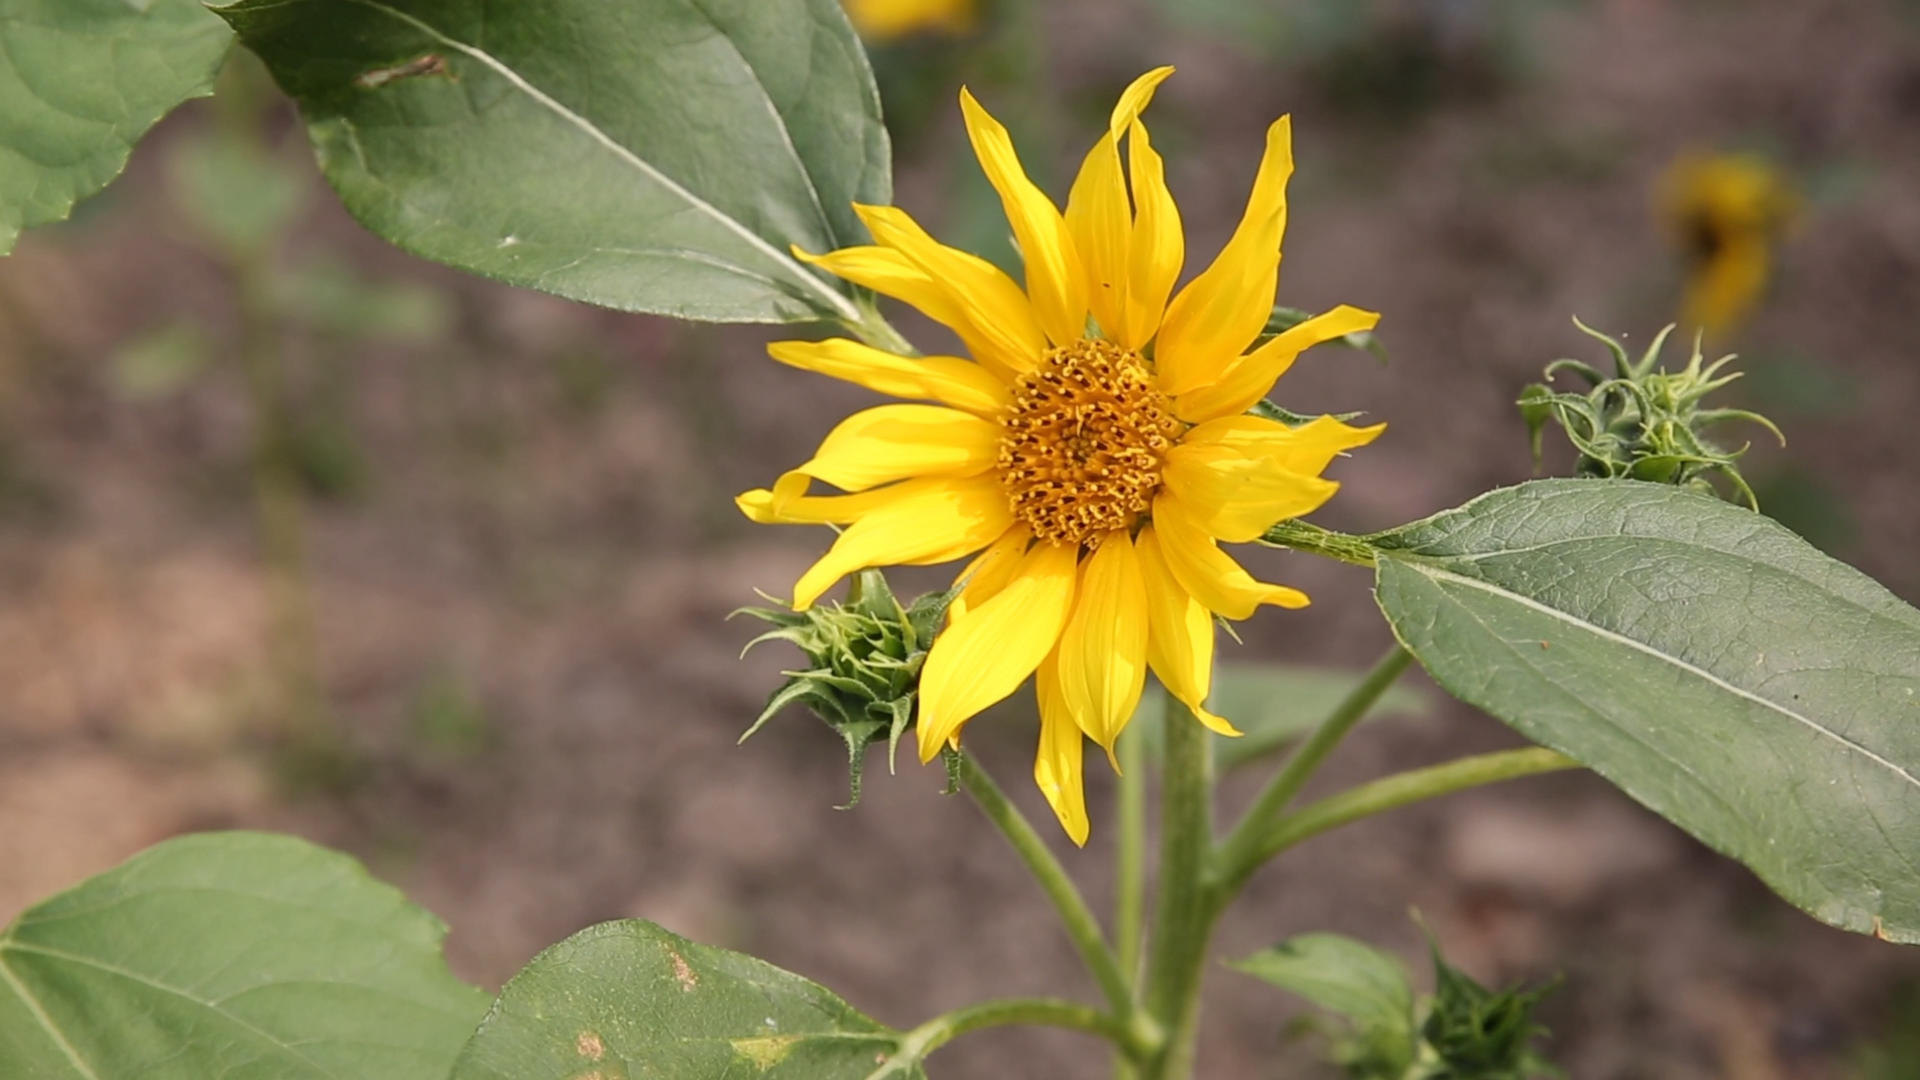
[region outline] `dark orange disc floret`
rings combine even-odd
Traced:
[[[1103,340],[1083,339],[1068,346],[1050,349],[1040,367],[1019,377],[1013,388],[1013,405],[1004,418],[997,466],[1016,518],[1030,527],[1036,538],[1055,544],[1085,544],[1111,532],[1130,529],[1149,508],[1160,483],[1162,459],[1184,430],[1138,354]]]

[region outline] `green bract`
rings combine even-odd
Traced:
[[[747,647],[770,640],[787,641],[800,649],[810,663],[805,670],[785,671],[788,681],[772,694],[766,707],[741,738],[742,743],[776,713],[790,704],[804,704],[843,738],[850,756],[850,806],[859,802],[865,749],[873,742],[887,741],[890,767],[900,738],[913,722],[918,674],[954,593],[926,594],[903,608],[878,570],[864,570],[854,577],[846,604],[817,605],[802,613],[783,608],[748,608],[737,611],[773,624],[778,628],[754,638]]]
[[[1746,502],[1758,509],[1755,495],[1735,465],[1745,449],[1727,451],[1705,437],[1704,428],[1723,421],[1742,420],[1761,425],[1785,442],[1778,428],[1761,415],[1746,410],[1702,407],[1704,397],[1741,377],[1739,372],[1715,377],[1734,358],[1731,354],[1705,366],[1698,336],[1687,366],[1678,372],[1655,370],[1661,349],[1674,327],[1670,325],[1657,334],[1639,361],[1631,361],[1621,343],[1574,320],[1579,329],[1607,345],[1616,366],[1612,377],[1579,360],[1557,359],[1544,370],[1549,383],[1561,372],[1572,372],[1589,384],[1585,393],[1556,392],[1542,383],[1527,386],[1518,402],[1529,429],[1536,464],[1540,458],[1542,430],[1549,420],[1557,422],[1579,453],[1576,469],[1580,476],[1646,480],[1715,492],[1707,476],[1716,473],[1726,476]]]

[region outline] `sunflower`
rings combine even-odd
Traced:
[[[1709,335],[1732,330],[1742,323],[1765,291],[1771,273],[1774,249],[1797,208],[1797,200],[1786,180],[1766,161],[1749,153],[1683,156],[1669,169],[1660,186],[1660,207],[1672,240],[1686,263],[1688,274],[1681,321],[1690,329],[1705,330]]]
[[[976,17],[975,0],[844,0],[844,6],[861,38],[873,43],[887,42],[922,30],[930,30],[960,35],[971,30]]]
[[[1253,541],[1276,522],[1320,508],[1338,487],[1319,475],[1340,452],[1371,442],[1385,425],[1357,428],[1327,416],[1294,426],[1249,413],[1304,348],[1373,327],[1378,315],[1342,305],[1261,341],[1275,296],[1291,163],[1289,119],[1273,124],[1243,218],[1215,261],[1176,293],[1185,253],[1181,221],[1140,115],[1171,68],[1157,68],[1128,87],[1073,183],[1064,214],[1025,174],[1006,131],[964,88],[959,98],[969,136],[1025,260],[1025,289],[984,259],[937,243],[898,207],[855,206],[877,243],[800,257],[849,281],[906,302],[953,330],[972,356],[904,357],[846,339],[774,342],[774,359],[918,403],[883,405],[854,414],[831,431],[810,461],[736,500],[754,522],[845,525],[828,552],[795,584],[793,606],[804,611],[841,577],[868,566],[937,564],[973,555],[919,677],[917,735],[922,762],[957,742],[964,723],[1035,676],[1041,724],[1035,779],[1069,835],[1083,845],[1090,830],[1081,781],[1085,738],[1111,751],[1139,701],[1148,668],[1200,723],[1225,736],[1239,733],[1208,710],[1215,618],[1248,619],[1260,605],[1299,609],[1309,598],[1293,588],[1256,581],[1217,545]],[[848,494],[809,495],[816,479]]]

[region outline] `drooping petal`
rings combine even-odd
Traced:
[[[1278,522],[1318,510],[1339,489],[1337,482],[1267,467],[1260,459],[1248,457],[1232,447],[1217,445],[1193,445],[1182,443],[1170,449],[1163,463],[1163,498],[1174,498],[1189,518],[1213,537],[1236,543],[1250,542]]]
[[[1191,423],[1245,412],[1269,392],[1275,382],[1305,349],[1356,332],[1372,329],[1380,317],[1375,313],[1344,305],[1308,319],[1284,331],[1229,366],[1219,381],[1176,398],[1175,413]]]
[[[1086,280],[1081,261],[1062,215],[1050,198],[1027,177],[1007,131],[963,86],[959,95],[965,126],[982,169],[999,196],[1026,266],[1026,285],[1033,312],[1047,335],[1056,345],[1065,346],[1082,337],[1088,305]]]
[[[919,687],[918,749],[921,761],[929,761],[977,713],[1011,694],[1054,648],[1071,607],[1076,571],[1076,548],[1043,543],[1027,551],[1013,577],[999,593],[972,610],[937,637],[923,667]]]
[[[964,335],[970,328],[962,312],[945,290],[903,254],[890,248],[876,245],[853,246],[818,255],[808,253],[794,244],[789,249],[795,257],[844,279],[909,304],[930,318]]]
[[[1175,396],[1215,382],[1258,335],[1269,318],[1277,285],[1281,241],[1286,222],[1285,187],[1292,170],[1290,118],[1284,116],[1269,129],[1265,151],[1244,215],[1236,231],[1211,265],[1180,291],[1169,306],[1155,346],[1155,358],[1162,390]]]
[[[950,603],[947,612],[949,623],[957,620],[1001,591],[1014,576],[1032,539],[1032,533],[1026,525],[1016,525],[977,556],[954,580],[961,590]]]
[[[968,413],[932,405],[897,404],[880,406],[855,413],[833,428],[808,462],[782,475],[773,488],[775,513],[785,501],[805,495],[811,479],[817,479],[850,492],[858,492],[898,480],[924,476],[966,477],[980,474],[995,465],[1002,430],[999,425]]]
[[[1083,733],[1072,717],[1061,690],[1057,657],[1050,655],[1036,670],[1036,690],[1040,719],[1040,731],[1034,771],[1036,783],[1068,835],[1077,846],[1084,846],[1090,831],[1090,822],[1085,803],[1083,777],[1084,750]]]
[[[1025,293],[1003,272],[980,257],[937,243],[908,215],[895,207],[855,205],[856,212],[881,244],[901,253],[946,294],[958,316],[970,329],[961,334],[982,364],[996,365],[1004,372],[1025,372],[1036,366],[1047,348],[1047,338]]]
[[[888,565],[926,565],[962,558],[986,546],[1013,524],[1006,498],[996,478],[911,480],[867,494],[897,493],[893,499],[878,503],[847,527],[826,554],[803,575],[794,588],[793,609],[806,610],[840,578],[859,569]]]
[[[1166,564],[1181,587],[1207,609],[1232,619],[1247,619],[1262,603],[1289,609],[1308,606],[1308,597],[1295,589],[1256,581],[1215,543],[1202,527],[1189,518],[1177,500],[1163,493],[1154,501],[1153,523]]]
[[[838,338],[821,341],[782,341],[769,344],[768,354],[781,363],[848,381],[890,396],[933,400],[986,418],[997,417],[1012,400],[1005,384],[980,365],[958,357],[937,356],[913,358],[903,357],[851,340]]]
[[[1120,343],[1128,349],[1141,349],[1159,330],[1173,289],[1184,262],[1184,237],[1180,214],[1165,180],[1163,160],[1151,146],[1146,126],[1136,120],[1131,126],[1129,138],[1129,166],[1135,214],[1130,250],[1130,265],[1126,315]]]
[[[1062,687],[1068,706],[1081,729],[1112,756],[1114,743],[1138,705],[1145,679],[1148,631],[1147,600],[1139,561],[1125,531],[1106,535],[1082,565],[1074,607],[1061,635],[1058,654]]]
[[[1332,416],[1320,416],[1296,428],[1262,417],[1240,414],[1207,421],[1192,428],[1182,438],[1182,444],[1196,446],[1214,445],[1231,447],[1248,457],[1257,458],[1267,467],[1310,476],[1320,474],[1339,454],[1374,441],[1386,428],[1385,423],[1356,428]]]
[[[1122,95],[1111,116],[1109,130],[1088,153],[1070,192],[1065,218],[1086,272],[1089,305],[1104,334],[1131,349],[1138,345],[1122,340],[1126,335],[1127,294],[1131,279],[1131,250],[1134,221],[1119,155],[1119,142],[1150,101],[1155,87],[1174,71],[1171,67],[1159,67],[1137,78]]]
[[[1242,734],[1227,721],[1204,708],[1210,691],[1215,639],[1211,613],[1177,583],[1166,563],[1153,526],[1143,527],[1135,543],[1148,605],[1149,627],[1147,658],[1151,668],[1174,698],[1184,704],[1206,727],[1222,735],[1235,736]]]
[[[736,496],[736,505],[748,519],[757,524],[843,524],[855,521],[869,513],[902,497],[911,489],[906,486],[917,482],[910,481],[902,484],[856,494],[831,496],[807,496],[777,499],[769,489],[755,489]]]

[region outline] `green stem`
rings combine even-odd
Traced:
[[[847,320],[843,324],[863,342],[881,350],[901,356],[918,356],[919,352],[879,311],[872,303],[860,302],[857,306],[860,312],[858,319]]]
[[[1149,1080],[1182,1080],[1191,1075],[1199,1010],[1199,993],[1211,931],[1218,907],[1209,888],[1206,870],[1212,842],[1212,748],[1202,727],[1171,705],[1164,729],[1164,761],[1159,889],[1154,916],[1152,947],[1145,1002],[1149,1014],[1166,1033],[1160,1049],[1148,1062],[1142,1075]]]
[[[1333,531],[1299,520],[1286,520],[1273,526],[1259,539],[1262,543],[1323,556],[1361,566],[1374,566],[1378,549],[1363,538]]]
[[[1265,832],[1298,794],[1335,746],[1359,723],[1388,688],[1403,674],[1412,661],[1411,654],[1397,643],[1381,657],[1292,754],[1222,844],[1214,865],[1229,869],[1224,878],[1243,877],[1259,864],[1247,865]]]
[[[1010,801],[970,753],[960,755],[959,781],[1011,844],[1054,905],[1069,936],[1091,974],[1097,979],[1112,1011],[1127,1016],[1133,1011],[1131,991],[1091,909],[1057,858],[1022,813]]]
[[[1225,866],[1224,880],[1230,893],[1264,861],[1307,839],[1356,820],[1421,801],[1496,782],[1579,767],[1579,763],[1552,749],[1532,747],[1468,757],[1387,777],[1326,797],[1283,818],[1259,835],[1246,861]]]
[[[1141,732],[1134,730],[1121,735],[1116,749],[1122,771],[1118,783],[1115,934],[1121,970],[1130,981],[1138,977],[1143,939],[1144,916],[1146,819],[1146,762]],[[1164,695],[1169,715],[1176,705],[1170,695]]]
[[[1056,1027],[1094,1034],[1113,1042],[1124,1054],[1137,1055],[1142,1052],[1128,1026],[1113,1016],[1081,1004],[1053,999],[1001,999],[965,1007],[936,1017],[902,1034],[896,1051],[879,1068],[868,1076],[868,1080],[908,1074],[934,1051],[962,1035],[989,1027],[1015,1025]]]

